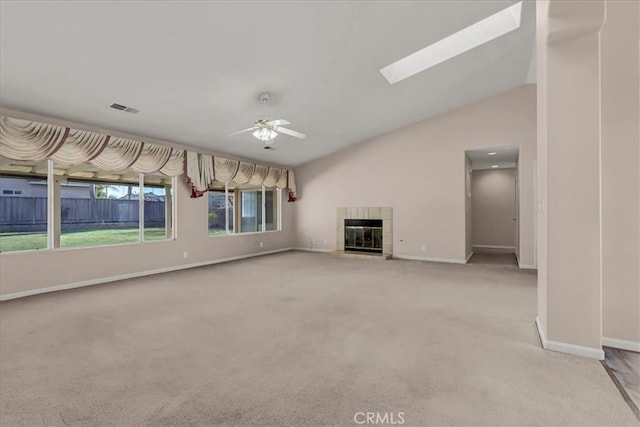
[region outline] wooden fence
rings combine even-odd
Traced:
[[[139,200],[103,199],[88,199],[62,198],[61,203],[61,220],[63,228],[84,229],[130,227],[135,227],[139,220]],[[47,198],[2,196],[0,200],[0,232],[21,231],[39,231],[46,230],[47,218]],[[165,222],[165,201],[145,201],[145,216],[144,221],[146,227],[163,227]]]

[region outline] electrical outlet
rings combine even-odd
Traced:
[[[186,258],[184,259],[188,258],[188,253],[189,252],[185,251],[183,253],[183,258]]]
[[[324,243],[326,246],[328,243],[328,242],[325,238]]]
[[[422,247],[422,252],[426,252],[427,251],[427,247],[426,244],[423,244]]]
[[[259,245],[261,248],[264,246],[263,242],[260,242]]]

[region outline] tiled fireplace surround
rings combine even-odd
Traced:
[[[393,247],[393,208],[389,207],[339,207],[337,210],[337,251],[344,251],[344,219],[381,219],[383,222],[383,240],[382,249],[384,255],[391,255]]]

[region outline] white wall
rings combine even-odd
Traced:
[[[517,170],[513,168],[490,170],[477,170],[473,171],[471,183],[472,227],[472,242],[474,246],[492,246],[510,248],[515,252],[516,237],[515,232],[516,223],[512,220],[516,216],[515,207],[516,199],[515,195]]]
[[[306,164],[296,169],[296,179],[301,197],[295,205],[295,230],[296,246],[309,248],[311,240],[315,240],[319,249],[332,250],[336,249],[336,208],[342,206],[360,207],[375,206],[392,206],[394,210],[393,255],[451,260],[462,262],[466,259],[465,170],[465,150],[518,144],[520,152],[520,206],[521,264],[533,265],[533,162],[535,155],[536,131],[536,91],[534,85],[525,85],[456,110],[408,126],[355,145],[347,149]],[[424,244],[427,252],[421,251]]]

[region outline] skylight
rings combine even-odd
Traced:
[[[507,8],[500,11],[432,44],[379,70],[390,84],[394,84],[427,69],[519,28],[521,20],[522,0]]]

